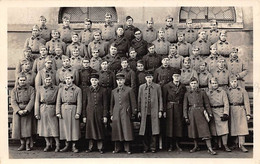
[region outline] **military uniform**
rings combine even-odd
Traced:
[[[24,63],[29,62],[29,63],[31,67],[30,68],[32,69],[34,62],[35,61],[31,58],[21,58],[23,59],[19,60],[17,65],[16,66],[16,74],[20,73],[22,71],[22,67]]]
[[[62,50],[65,55],[66,51],[66,46],[65,42],[64,42],[60,39],[54,39],[52,38],[51,40],[46,43],[46,47],[48,48],[49,52],[49,54],[55,54],[55,48],[57,47],[61,47]]]
[[[222,121],[221,118],[224,114],[229,115],[229,103],[227,95],[227,93],[223,90],[219,88],[215,90],[210,89],[207,93],[210,103],[213,115],[213,119],[210,123],[211,134],[214,136],[221,136],[229,133],[228,125],[228,121]]]
[[[133,47],[137,53],[137,56],[136,57],[138,60],[143,58],[143,55],[144,57],[147,53],[147,43],[146,41],[142,39],[139,41],[135,39],[134,38],[131,42],[131,47]]]
[[[64,84],[65,82],[65,78],[64,80],[65,75],[69,73],[73,75],[74,83],[74,84],[78,86],[79,82],[79,74],[78,70],[74,69],[71,67],[65,68],[62,66],[61,68],[57,70],[56,77],[55,77],[57,84]]]
[[[75,42],[71,43],[71,44],[67,46],[66,55],[70,57],[72,56],[72,51],[76,46],[79,50],[79,55],[82,57],[86,56],[90,58],[90,54],[87,53],[87,50],[85,45],[79,42]]]
[[[230,54],[232,50],[232,46],[228,41],[224,41],[218,40],[218,41],[214,43],[214,46],[218,47],[217,48],[217,53],[222,56],[225,57],[229,57]]]
[[[40,116],[40,118],[38,121],[38,125],[37,132],[39,136],[48,137],[59,137],[58,120],[56,116],[56,102],[58,91],[58,87],[54,85],[48,86],[43,85],[39,87],[36,93],[35,104],[35,114],[36,116]]]
[[[155,51],[158,55],[162,56],[166,56],[168,54],[169,50],[169,48],[170,42],[165,39],[159,39],[158,37],[158,39],[152,42],[155,46]]]
[[[185,41],[181,42],[177,42],[178,52],[178,54],[184,57],[187,57],[191,55],[192,53],[192,49],[191,44]]]
[[[149,53],[145,55],[142,60],[143,60],[144,64],[145,70],[150,70],[150,69],[154,70],[161,66],[161,59],[162,57],[156,53],[153,54]]]
[[[124,36],[130,41],[131,41],[135,38],[134,35],[136,27],[132,25],[127,25],[129,26],[125,26],[124,31]]]
[[[198,39],[194,42],[193,42],[192,46],[197,46],[199,48],[201,57],[206,58],[208,55],[209,57],[210,51],[210,47],[211,45],[209,41],[207,40]]]
[[[34,104],[35,96],[35,92],[34,88],[28,85],[23,87],[22,87],[18,85],[12,89],[11,94],[11,105],[13,109],[12,134],[12,138],[15,139],[19,139],[24,138],[31,137],[32,133],[32,121],[33,115],[32,113]],[[17,112],[21,110],[26,110],[29,112],[25,115],[21,116]]]
[[[63,59],[64,55],[59,56],[55,55],[57,56],[54,56],[54,62],[55,60],[57,70],[61,68],[63,64],[62,57]]]
[[[179,69],[183,68],[182,67],[183,56],[178,55],[174,55],[173,57],[168,56],[169,60],[169,65],[174,68]]]
[[[136,86],[136,75],[134,71],[129,68],[125,68],[127,69],[121,69],[117,72],[120,73],[121,73],[125,75],[125,85],[131,87],[135,92]]]
[[[103,60],[99,57],[95,58],[96,57],[92,57],[90,60],[90,67],[96,70],[97,71],[101,70],[100,69],[100,65],[102,61]]]
[[[152,43],[155,39],[156,41],[157,35],[157,33],[156,29],[152,28],[145,28],[147,29],[143,30],[143,39],[149,43]]]
[[[175,28],[172,26],[170,27],[166,26],[165,29],[165,38],[168,42],[173,43],[177,42],[177,28]]]
[[[117,36],[116,38],[111,40],[110,43],[115,43],[115,47],[117,48],[117,55],[120,57],[126,57],[126,52],[127,54],[130,47],[130,43],[128,39],[124,36]]]
[[[136,74],[137,79],[136,77],[137,81],[137,88],[139,91],[139,87],[142,83],[143,84],[146,82],[145,77],[146,75],[144,70],[142,71],[138,71],[137,69]]]
[[[76,57],[72,55],[70,59],[71,63],[70,63],[72,68],[77,70],[81,69],[82,65],[82,63],[83,57],[79,56]]]
[[[35,86],[35,80],[36,74],[30,70],[28,71],[22,71],[18,74],[18,78],[20,74],[24,74],[26,76],[27,80],[27,84],[28,84],[33,87]],[[17,78],[16,81],[18,80]]]
[[[194,69],[190,68],[186,69],[188,68],[182,68],[181,71],[181,78],[180,82],[186,86],[189,86],[190,80],[192,77],[196,77],[194,78],[198,79],[198,75],[196,71]]]
[[[93,34],[93,30],[91,29],[86,29],[82,30],[79,34],[80,42],[86,46],[87,47],[89,43],[93,41],[94,39]]]
[[[63,118],[59,119],[59,129],[60,139],[62,140],[71,141],[75,141],[79,140],[80,136],[80,124],[79,119],[75,119],[75,115],[77,114],[81,115],[82,109],[82,92],[80,88],[73,84],[73,85],[69,87],[65,85],[60,88],[58,92],[57,100],[56,105],[56,115],[60,113],[62,117]]]
[[[137,69],[137,67],[136,69],[137,65],[137,59],[133,58],[129,58],[128,61],[129,66],[135,73]]]
[[[32,57],[35,59],[39,57],[40,56],[39,51],[40,53],[40,47],[44,45],[45,45],[46,41],[39,36],[35,37],[31,36],[31,37],[26,39],[24,46],[24,48],[29,47],[31,48],[32,52]]]
[[[221,70],[222,69],[217,68],[216,70],[212,72],[212,75],[217,78],[220,89],[221,88],[225,90],[227,89],[229,82],[230,72],[225,68]]]
[[[107,54],[108,50],[108,45],[105,41],[101,40],[97,41],[95,40],[91,42],[90,42],[88,46],[88,53],[89,55],[87,56],[92,57],[92,51],[94,48],[99,50],[99,57],[101,57],[101,58],[105,56]]]
[[[51,29],[49,28],[45,25],[46,26],[42,26],[38,29],[40,29],[40,37],[42,38],[47,42],[51,40]]]
[[[203,60],[199,55],[197,56],[192,55],[190,56],[191,62],[191,68],[192,68],[197,71],[199,68],[200,64]]]
[[[208,39],[211,44],[212,45],[217,42],[219,38],[220,32],[218,29],[212,29],[210,30],[209,30],[207,35],[208,37]]]
[[[172,81],[172,77],[174,69],[174,68],[169,66],[165,67],[163,66],[161,66],[155,70],[154,75],[154,82],[160,84],[158,85],[162,86],[166,84],[171,81]]]
[[[33,66],[32,71],[36,73],[43,69],[45,66],[45,60],[47,56],[45,57],[42,56],[36,59],[35,60]],[[53,58],[51,56],[50,58],[52,59],[50,59],[52,62],[52,69],[54,70],[58,69],[56,67],[56,64]]]
[[[67,45],[71,43],[72,41],[71,34],[72,36],[73,29],[68,26],[63,26],[58,29],[57,30],[59,31],[60,35],[60,39],[67,44]]]
[[[46,69],[45,67],[37,73],[35,80],[35,85],[36,91],[39,87],[40,86],[44,85],[44,80],[47,76],[47,75],[52,77],[52,84],[56,85],[54,84],[56,84],[56,80],[55,78],[56,74],[56,70],[50,69]]]
[[[183,31],[185,34],[185,41],[186,41],[191,44],[195,41],[197,40],[198,36],[198,31],[194,29],[191,29],[187,28]]]
[[[208,69],[210,73],[214,72],[217,68],[218,66],[217,65],[218,59],[222,56],[216,55],[211,54],[211,55],[206,58],[205,61],[207,64]]]
[[[205,89],[206,87],[206,90],[209,86],[209,81],[212,77],[212,75],[208,70],[204,70],[203,72],[199,70],[197,72],[198,75],[199,85],[200,88],[204,88]]]
[[[114,39],[115,37],[116,39],[116,29],[113,23],[108,23],[110,24],[105,24],[102,28],[102,39],[106,41],[106,42],[110,42],[109,41]]]
[[[121,66],[121,60],[120,56],[116,55],[117,56],[113,56],[109,54],[107,55],[103,58],[103,59],[109,62],[108,69],[109,70],[114,71],[112,72],[116,73],[120,70]]]

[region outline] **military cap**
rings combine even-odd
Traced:
[[[165,32],[165,29],[164,28],[160,28],[159,27],[158,32],[161,31]]]
[[[134,30],[134,34],[139,31],[141,34],[142,32],[139,28],[135,28]]]
[[[214,44],[210,46],[210,50],[214,48],[217,49],[217,45],[215,44]]]
[[[102,32],[100,29],[96,29],[93,33],[94,35],[98,33],[99,34],[100,34],[101,36]]]
[[[116,79],[125,79],[125,75],[122,73],[117,73],[116,75]]]
[[[129,49],[129,53],[136,50],[135,49],[134,47],[130,47]]]
[[[156,46],[152,43],[148,43],[147,46],[147,48],[149,48],[153,46]]]
[[[145,21],[148,22],[146,23],[150,22],[154,23],[153,17],[151,17],[150,20]]]
[[[191,76],[190,83],[194,81],[197,81],[198,83],[198,79],[197,78],[193,76],[192,78]]]
[[[179,74],[180,75],[181,74],[181,70],[176,68],[173,70],[173,76],[175,74]]]
[[[117,26],[117,29],[120,28],[124,29],[124,26],[120,24],[120,25]]]
[[[144,65],[144,61],[143,60],[139,60],[136,62]]]
[[[45,63],[49,61],[53,62],[53,60],[51,56],[49,54],[47,57],[46,55],[45,62]]]
[[[112,19],[112,14],[108,12],[106,12],[105,17],[109,17],[109,15]]]
[[[207,62],[204,60],[200,62],[199,65],[200,67],[202,64],[206,64],[204,65],[207,66]]]
[[[232,82],[233,80],[237,80],[237,76],[233,74],[231,74],[229,78],[229,81]]]
[[[153,76],[153,70],[150,69],[150,70],[145,71],[145,76]]]
[[[170,44],[169,47],[170,49],[174,47],[176,50],[177,48],[177,44]]]
[[[210,77],[210,82],[211,84],[213,80],[214,81],[218,83],[218,79],[216,77],[212,77],[211,79]]]
[[[40,20],[44,20],[42,19],[47,20],[44,16],[40,16]]]
[[[60,35],[60,33],[57,29],[53,29],[52,31],[51,29],[51,33],[56,33],[57,31]]]
[[[81,49],[77,46],[73,46],[72,48],[72,52],[74,50],[79,50]]]
[[[92,25],[92,21],[88,18],[86,18],[85,17],[84,22],[90,22]]]
[[[193,49],[197,49],[200,50],[199,46],[195,45],[193,45],[192,47],[192,51]]]
[[[91,49],[92,51],[96,51],[100,52],[100,49],[99,48],[95,46],[96,47],[92,47]]]
[[[185,36],[185,33],[182,31],[178,31],[177,34],[177,36]]]
[[[23,76],[26,80],[27,78],[27,77],[25,73],[24,72],[20,72],[17,76],[18,81],[20,77],[21,79]]]
[[[23,51],[31,51],[33,50],[29,47],[25,47]]]
[[[165,20],[166,22],[167,20],[168,19],[174,20],[172,16],[168,15]]]
[[[188,18],[187,20],[186,18],[186,23],[192,23],[192,19]]]
[[[126,22],[128,19],[132,19],[132,20],[134,19],[130,16],[126,16]]]
[[[225,61],[227,60],[223,57],[219,57],[217,61],[219,62],[221,61]]]
[[[198,34],[202,33],[202,32],[206,33],[205,29],[203,28],[202,28],[198,30]]]
[[[123,61],[127,61],[129,60],[125,57],[122,57],[121,59],[121,63]]]
[[[38,25],[34,25],[32,28],[32,30],[39,30],[39,26]]]
[[[66,20],[70,20],[70,18],[67,14],[67,16],[63,16],[63,18],[61,19]]]
[[[74,36],[75,35],[79,37],[79,34],[74,31],[71,33],[71,36]]]
[[[191,59],[190,57],[186,57],[184,58],[183,59],[183,63],[185,61],[189,61],[190,63]]]
[[[227,31],[226,30],[222,30],[221,29],[220,34],[227,34]]]
[[[238,52],[238,48],[234,47],[232,48],[232,52]]]
[[[48,49],[47,46],[43,45],[42,45],[38,48],[41,49],[45,48],[47,50]]]
[[[95,73],[91,73],[90,78],[94,78],[99,79],[99,74]]]

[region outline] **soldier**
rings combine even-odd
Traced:
[[[90,79],[91,85],[90,87],[86,89],[86,106],[83,106],[83,122],[86,123],[86,131],[85,138],[89,140],[89,145],[88,150],[85,151],[88,152],[93,152],[94,142],[95,140],[97,143],[97,147],[100,153],[103,154],[104,147],[103,144],[103,140],[105,139],[104,128],[104,124],[108,123],[107,122],[107,111],[108,105],[107,101],[109,101],[107,98],[107,94],[106,89],[100,86],[99,83],[99,75],[97,74],[91,74]]]
[[[93,48],[92,51],[92,58],[90,60],[90,67],[96,70],[97,71],[101,70],[100,69],[100,65],[102,61],[103,60],[99,57],[100,53],[100,50],[97,48]]]
[[[61,40],[67,44],[65,45],[69,45],[72,41],[71,35],[73,31],[73,30],[70,26],[70,18],[67,16],[65,16],[61,19],[63,20],[63,24],[62,27],[61,27],[57,30],[59,31]]]
[[[124,28],[124,36],[131,42],[135,37],[134,35],[136,28],[137,27],[133,26],[133,18],[131,16],[127,16],[126,19],[126,24]]]
[[[90,57],[87,52],[86,46],[83,44],[79,42],[79,35],[77,33],[73,32],[71,35],[72,39],[72,43],[67,46],[66,55],[70,57],[71,57],[72,52],[73,48],[77,47],[78,48],[80,52],[79,53],[80,56],[83,57],[85,56]]]
[[[125,78],[124,74],[120,73],[119,72],[116,76],[116,80],[118,87],[112,91],[111,95],[110,114],[112,122],[112,139],[115,143],[115,145],[113,153],[118,153],[120,150],[120,143],[123,142],[124,144],[124,148],[127,153],[127,154],[131,154],[130,143],[134,138],[133,131],[133,129],[131,121],[131,116],[135,115],[137,111],[137,107],[136,100],[134,92],[131,88],[124,85],[125,79]]]
[[[56,48],[55,46],[55,51],[54,62],[55,60],[57,70],[62,67],[62,58],[66,57],[65,56],[63,53],[63,51],[61,47],[57,46]]]
[[[143,138],[142,143],[143,141],[143,146],[144,148],[143,153],[146,153],[149,149],[150,148],[152,153],[156,153],[157,142],[157,138],[160,133],[160,124],[159,120],[162,116],[163,109],[162,94],[160,85],[153,82],[153,72],[151,71],[147,71],[146,73],[145,80],[146,78],[146,83],[141,85],[139,88],[138,101],[138,117],[141,118],[141,123],[139,133]]]
[[[155,41],[151,42],[155,45],[155,51],[158,55],[162,56],[162,57],[167,55],[169,51],[169,48],[170,42],[166,40],[165,35],[165,30],[162,28],[161,27],[158,31],[158,37]]]
[[[186,87],[182,84],[180,83],[181,73],[180,69],[174,69],[173,75],[172,76],[173,80],[165,85],[164,84],[163,91],[163,102],[164,110],[166,113],[166,135],[169,139],[169,146],[168,150],[170,153],[173,149],[173,142],[175,139],[175,144],[178,151],[182,151],[182,150],[179,145],[179,139],[184,136],[183,135],[183,103],[184,95],[186,91]]]
[[[72,68],[71,64],[70,66],[70,62],[71,62],[69,57],[68,56],[64,56],[66,57],[62,58],[63,62],[63,64],[61,68],[57,70],[56,77],[56,81],[57,85],[62,86],[64,83],[65,85],[65,74],[70,73],[73,75],[74,84],[78,86],[79,82],[79,75],[78,70]]]
[[[207,35],[208,37],[209,42],[210,40],[211,45],[212,45],[218,41],[220,33],[220,30],[218,30],[218,22],[215,20],[210,20],[210,30],[209,30]]]
[[[223,90],[219,88],[218,87],[218,82],[216,78],[211,78],[210,81],[211,87],[209,91],[207,91],[207,93],[212,110],[213,115],[213,119],[210,123],[210,125],[211,135],[217,137],[221,137],[225,152],[226,151],[227,152],[231,152],[231,151],[227,145],[228,134],[229,132],[228,126],[229,110],[229,103],[227,95],[227,93]],[[217,142],[219,138],[216,138]]]
[[[45,138],[46,143],[46,147],[44,148],[44,152],[46,152],[50,150],[51,145],[50,141],[51,137],[54,137],[56,144],[55,152],[58,152],[60,149],[60,145],[58,135],[59,137],[58,120],[55,113],[56,113],[56,106],[55,108],[58,91],[58,86],[53,85],[52,82],[52,77],[50,76],[46,76],[44,80],[45,81],[44,85],[39,87],[36,93],[35,104],[35,117],[38,121],[38,126],[37,131],[39,135],[40,136]]]
[[[124,78],[125,80],[124,85],[127,86],[131,87],[133,90],[134,91],[136,91],[136,75],[134,71],[130,68],[129,69],[127,58],[121,58],[121,64],[122,68],[117,72],[120,73],[124,74],[125,77]]]
[[[203,61],[203,60],[200,55],[199,56],[200,51],[199,47],[195,46],[193,46],[192,49],[192,53],[190,57],[191,59],[191,68],[192,68],[197,71],[199,68],[200,63]]]
[[[157,33],[156,29],[154,29],[153,24],[154,26],[154,22],[152,16],[149,21],[148,19],[146,22],[147,23],[147,27],[143,32],[143,39],[149,43],[152,43],[155,39],[156,41],[156,37]]]
[[[158,84],[162,87],[169,82],[172,81],[172,77],[174,70],[174,68],[169,66],[169,59],[168,57],[164,57],[161,62],[162,62],[162,65],[158,68],[155,70],[154,75],[154,82]]]
[[[173,20],[174,22],[174,20],[172,16],[167,16],[165,20],[166,21],[165,34],[165,38],[168,42],[172,43],[176,43],[177,41],[177,28],[174,28]]]
[[[36,75],[33,71],[32,73],[30,62],[27,60],[25,60],[22,65],[22,70],[19,74],[18,72],[18,78],[20,74],[22,74],[26,76],[27,80],[27,84],[28,84],[33,87],[35,86],[35,79]]]
[[[184,30],[185,36],[185,41],[186,41],[191,44],[195,41],[197,40],[198,36],[197,30],[195,30],[192,23],[192,19],[186,19],[186,29]]]
[[[242,152],[248,152],[248,150],[244,147],[245,141],[245,135],[249,135],[248,129],[248,125],[247,121],[251,119],[250,110],[250,106],[248,94],[245,89],[239,86],[238,85],[237,77],[233,76],[230,79],[230,83],[231,87],[227,90],[227,93],[230,105],[230,135],[233,136],[238,137],[239,144],[239,148],[240,148]]]
[[[53,56],[48,55],[48,50],[46,46],[41,46],[40,48],[40,52],[41,56],[38,58],[34,60],[32,71],[36,73],[37,73],[44,68],[45,64],[45,59],[48,57],[51,61],[52,59],[52,69],[54,70],[58,69],[56,67],[56,63],[55,63],[53,58],[51,57]]]
[[[191,67],[191,59],[188,57],[184,58],[183,61],[182,66],[183,66],[181,70],[181,83],[185,85],[187,88],[188,90],[189,86],[189,83],[192,77],[195,77],[197,80],[198,78],[197,72],[193,69]]]
[[[65,144],[66,144],[64,148],[59,151],[64,152],[68,151],[70,144],[71,141],[72,143],[72,151],[76,153],[78,153],[78,149],[76,147],[76,142],[79,140],[80,136],[80,126],[79,120],[82,110],[82,92],[80,88],[76,86],[73,82],[73,76],[70,72],[64,76],[66,84],[61,87],[58,92],[57,100],[56,105],[56,115],[59,119],[59,128],[60,140],[66,140]]]
[[[92,41],[93,41],[94,37],[93,36],[92,21],[90,19],[86,18],[84,20],[84,30],[82,30],[79,34],[80,42],[86,46],[86,48],[88,48],[88,44]]]
[[[91,57],[92,57],[91,54],[92,56],[92,51],[94,48],[99,49],[99,57],[101,57],[101,58],[105,56],[107,54],[108,50],[107,51],[108,46],[106,42],[101,39],[101,30],[97,29],[99,30],[97,30],[93,32],[94,38],[94,40],[93,41],[89,43],[88,47],[87,51],[88,49],[88,56]]]
[[[198,88],[198,82],[197,78],[194,77],[190,79],[190,86],[191,90],[187,91],[184,96],[183,109],[183,115],[185,119],[185,121],[188,126],[188,137],[193,139],[194,141],[194,148],[190,150],[190,153],[192,153],[199,150],[198,144],[197,141],[198,138],[202,138],[206,143],[208,150],[208,152],[212,155],[216,155],[217,153],[212,149],[211,142],[211,136],[209,127],[208,123],[212,118],[212,111],[210,105],[209,100],[205,92],[205,91],[202,90]]]
[[[73,69],[79,70],[81,68],[82,64],[83,57],[81,56],[80,55],[80,50],[76,45],[74,48],[73,46],[71,50],[70,65],[71,65]]]
[[[226,34],[228,33],[224,30],[223,30],[221,32],[220,30],[219,40],[213,44],[216,45],[217,49],[217,53],[222,56],[228,58],[231,52],[232,45],[226,40],[227,36]]]
[[[171,44],[169,47],[169,56],[168,54],[169,61],[169,65],[174,68],[179,69],[183,68],[182,67],[183,56],[181,56],[178,54],[177,45],[175,44]]]
[[[160,68],[161,63],[161,59],[162,57],[155,52],[155,45],[153,43],[149,43],[147,47],[148,48],[148,52],[143,58],[144,66],[146,70],[154,69],[152,70],[154,70],[158,68],[159,66]]]
[[[14,88],[12,89],[11,94],[11,105],[13,109],[13,117],[12,126],[13,124],[12,131],[12,138],[15,139],[20,139],[21,145],[18,149],[18,151],[26,150],[29,151],[31,150],[30,145],[30,138],[32,135],[32,112],[34,104],[35,94],[34,88],[28,85],[26,81],[27,80],[25,75],[21,74],[17,77],[19,79],[18,80]]]
[[[30,66],[30,69],[31,71],[34,63],[33,57],[32,59],[31,49],[30,47],[26,47],[23,51],[23,58],[20,60],[19,61],[16,67],[16,74],[20,73],[22,70],[22,65],[27,61],[28,61]]]
[[[114,43],[114,45],[115,45],[117,49],[117,53],[119,57],[127,57],[128,55],[127,53],[130,47],[130,43],[128,39],[124,36],[124,30],[123,25],[118,25],[118,27],[116,29],[116,38],[110,40],[110,43]]]
[[[56,30],[52,30],[51,34],[52,38],[51,40],[46,43],[46,47],[48,48],[49,54],[54,55],[55,55],[55,48],[57,47],[61,47],[64,54],[65,54],[66,50],[66,46],[65,42],[63,42],[60,38],[60,33]]]
[[[226,60],[223,58],[219,58],[218,61],[217,65],[218,65],[217,69],[216,70],[212,72],[212,75],[217,78],[219,87],[225,90],[227,89],[229,82],[230,73],[226,68]]]
[[[140,85],[145,83],[146,82],[145,77],[146,76],[144,68],[144,62],[142,60],[138,60],[137,63],[136,80],[137,78],[136,82],[137,80],[137,90],[139,90],[139,87]]]
[[[135,50],[137,53],[137,58],[138,60],[143,58],[143,56],[147,54],[147,42],[143,39],[141,30],[136,28],[134,32],[134,34],[135,38],[131,41],[131,45]]]
[[[113,39],[116,38],[116,32],[115,34],[116,28],[113,23],[112,20],[112,14],[110,13],[106,13],[105,16],[105,24],[102,29],[102,39],[108,43]]]
[[[129,57],[128,62],[129,66],[132,70],[136,72],[137,61],[136,57],[137,53],[135,49],[136,48],[130,47],[129,50]]]
[[[192,55],[192,48],[191,44],[186,41],[185,40],[185,33],[181,32],[179,32],[177,33],[178,39],[177,45],[178,49],[177,47],[178,51],[178,54],[184,57],[187,57]]]
[[[248,73],[248,64],[240,58],[238,56],[238,48],[232,48],[232,51],[228,60],[227,61],[227,69],[231,72],[229,73],[233,74],[237,77],[238,85],[243,88],[245,88],[245,82],[244,78]]]
[[[121,58],[117,53],[117,48],[115,44],[116,43],[112,43],[110,46],[109,50],[109,54],[104,57],[103,56],[103,60],[109,61],[108,62],[108,69],[114,72],[115,73],[116,73],[120,70],[121,66]]]
[[[198,36],[199,36],[197,40],[191,44],[193,45],[191,46],[198,46],[200,50],[200,54],[203,59],[204,59],[209,56],[210,52],[210,45],[211,45],[209,41],[208,39],[207,41],[207,37],[206,32],[204,29],[200,29],[198,32]]]
[[[46,41],[40,37],[39,32],[39,27],[36,25],[34,25],[32,29],[32,35],[31,37],[26,39],[24,46],[24,48],[30,47],[32,51],[32,55],[33,59],[35,59],[39,57],[40,47],[43,45],[45,45]]]
[[[205,61],[208,65],[208,69],[210,73],[211,71],[211,73],[217,69],[217,64],[218,60],[221,56],[218,55],[216,45],[211,45],[210,48],[210,52],[211,52],[210,56],[208,56],[205,60]]]
[[[41,38],[42,38],[47,42],[51,40],[51,29],[46,26],[47,19],[43,16],[40,16],[40,28],[39,28],[40,30],[40,34]]]
[[[207,69],[207,63],[204,61],[202,61],[199,65],[199,67],[197,71],[199,84],[199,88],[201,88],[206,91],[210,86],[209,84],[211,77],[212,79],[212,75]]]

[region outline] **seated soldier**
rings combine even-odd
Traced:
[[[81,69],[82,65],[82,61],[83,57],[81,56],[80,55],[80,49],[76,46],[72,48],[71,51],[70,64],[72,67],[72,68],[77,70]]]
[[[192,46],[192,53],[190,57],[191,59],[191,68],[192,68],[197,71],[199,68],[200,63],[204,60],[201,58],[199,52],[200,54],[200,50],[199,47],[195,46]]]
[[[178,54],[178,49],[176,48],[178,48],[176,44],[171,44],[169,47],[169,56],[168,54],[169,61],[169,65],[174,68],[179,69],[183,68],[182,67],[183,56],[182,56]]]
[[[79,34],[78,34],[75,32],[74,31],[71,35],[71,37],[72,43],[67,46],[66,55],[70,57],[72,56],[72,53],[75,48],[78,48],[79,50],[79,56],[84,57],[84,56],[91,57],[87,55],[89,54],[88,53],[85,45],[81,43],[80,42],[79,38]]]
[[[148,54],[145,55],[142,60],[143,60],[145,69],[148,70],[152,70],[150,69],[154,70],[158,68],[159,66],[160,68],[161,63],[161,59],[162,57],[155,52],[155,46],[152,42],[150,45],[149,43],[147,47],[148,49]]]
[[[184,58],[183,60],[181,72],[181,83],[185,85],[187,88],[188,90],[189,86],[189,83],[192,77],[195,77],[197,80],[198,78],[197,72],[193,69],[191,67],[191,59],[188,57]]]
[[[100,50],[97,48],[93,48],[92,51],[92,58],[90,60],[90,67],[98,72],[100,69],[100,65],[102,61],[101,57],[99,56],[100,54]]]
[[[56,47],[60,47],[65,55],[66,49],[66,43],[63,42],[60,38],[60,33],[56,30],[52,30],[52,34],[51,32],[52,39],[46,43],[46,47],[48,48],[49,54],[56,56],[55,55],[55,49]]]

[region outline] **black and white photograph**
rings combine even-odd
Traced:
[[[6,31],[1,29],[5,36],[6,56],[7,75],[5,93],[2,99],[7,102],[2,107],[5,114],[1,116],[4,136],[2,141],[6,157],[2,156],[3,163],[17,159],[24,161],[31,159],[37,160],[52,159],[103,159],[119,163],[118,159],[127,159],[146,160],[153,159],[188,160],[191,164],[193,159],[214,160],[250,160],[255,163],[259,162],[256,155],[258,139],[256,135],[258,125],[256,104],[259,90],[258,69],[256,32],[259,28],[257,1],[248,4],[244,3],[199,3],[191,2],[182,4],[169,1],[153,1],[153,5],[140,1],[139,5],[131,5],[131,1],[122,2],[109,1],[96,3],[89,1],[72,4],[59,1],[46,6],[40,1],[31,4],[25,1],[24,5],[20,6],[5,2],[4,10],[5,16],[2,24],[6,26]]]

